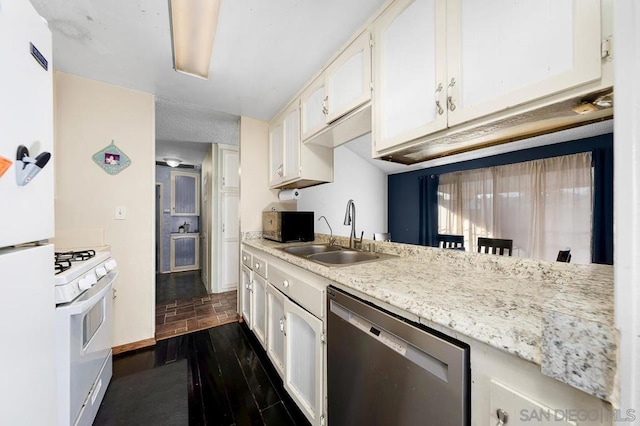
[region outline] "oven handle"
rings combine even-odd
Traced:
[[[112,285],[116,278],[118,274],[116,271],[114,275],[110,274],[104,279],[107,279],[106,283],[103,288],[94,295],[89,298],[89,299],[72,303],[69,307],[69,315],[79,315],[83,314],[91,309],[98,301],[102,299],[105,295],[112,287]],[[98,284],[102,284],[100,281]]]

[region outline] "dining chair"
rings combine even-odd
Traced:
[[[557,257],[556,261],[561,262],[570,263],[571,257],[570,251],[571,249],[569,248],[564,249],[566,250],[560,250]]]
[[[509,239],[504,239],[488,238],[478,237],[478,253],[481,253],[505,255],[505,251],[508,251],[508,256],[512,256],[513,240]]]
[[[465,250],[464,245],[464,236],[460,235],[438,234],[437,237],[438,243],[438,247],[446,249]]]
[[[389,233],[374,233],[373,236],[373,240],[376,241],[391,241],[391,234]]]

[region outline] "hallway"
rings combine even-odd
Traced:
[[[201,282],[200,271],[190,271],[178,273],[156,275],[156,341],[220,325],[238,321],[238,316],[236,312],[237,291],[209,295]]]

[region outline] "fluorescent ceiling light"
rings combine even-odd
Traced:
[[[208,79],[215,33],[219,14],[220,0],[170,0],[170,6],[173,52],[174,70],[205,79]]]
[[[168,166],[172,167],[176,167],[182,163],[183,162],[179,159],[173,158],[164,158],[164,160]]]

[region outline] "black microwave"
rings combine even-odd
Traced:
[[[314,241],[314,212],[286,211],[265,211],[262,215],[263,238],[280,242],[307,241]]]

